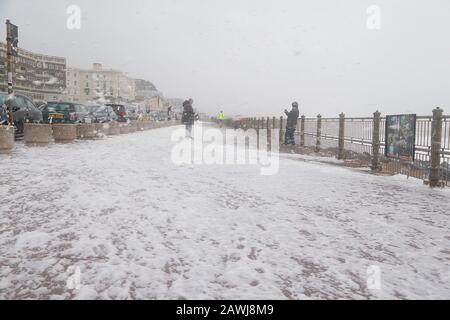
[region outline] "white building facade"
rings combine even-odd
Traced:
[[[94,63],[92,69],[68,68],[66,74],[66,100],[74,102],[86,103],[91,102],[108,103],[127,102],[131,102],[135,100],[135,82],[124,73],[120,71],[112,69],[103,69],[102,65],[98,63]]]

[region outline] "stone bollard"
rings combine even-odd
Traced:
[[[144,131],[145,129],[145,122],[143,121],[138,121],[137,124],[137,131]]]
[[[137,121],[134,120],[130,122],[129,125],[129,132],[132,133],[136,132],[138,127],[136,126],[138,126]]]
[[[53,137],[56,143],[69,143],[74,141],[77,137],[77,126],[73,124],[54,124],[52,125]]]
[[[0,154],[5,153],[9,153],[13,149],[15,141],[14,138],[14,128],[13,126],[1,125],[0,128]]]
[[[77,138],[80,139],[93,139],[97,136],[96,127],[94,123],[84,123],[82,124],[78,124],[77,127]]]
[[[118,135],[122,132],[120,132],[120,128],[119,123],[115,122],[111,122],[107,125],[109,125],[108,132],[107,134],[110,135]]]
[[[107,134],[105,132],[109,131],[104,127],[108,125],[104,123],[96,123],[94,124],[95,126],[96,135],[97,137],[101,137]]]
[[[120,134],[127,134],[131,131],[129,131],[129,127],[128,123],[120,123]]]
[[[46,146],[53,140],[52,129],[52,125],[48,124],[44,124],[24,123],[24,140],[27,145],[38,146]]]
[[[102,135],[105,136],[109,135],[110,127],[110,122],[106,122],[108,123],[102,123],[102,129],[101,127],[102,132]]]

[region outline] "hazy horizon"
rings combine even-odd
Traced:
[[[377,108],[384,114],[413,113],[429,115],[434,107],[443,107],[446,114],[450,114],[450,19],[450,2],[445,0],[421,1],[368,1],[364,0],[336,1],[274,1],[160,0],[156,1],[134,0],[127,1],[47,0],[33,2],[22,0],[0,0],[0,17],[3,22],[7,19],[19,26],[19,47],[44,54],[67,57],[67,67],[90,68],[94,62],[126,72],[132,77],[145,79],[153,82],[166,98],[193,98],[198,109],[212,115],[223,109],[226,115],[277,116],[295,100],[300,102],[300,113],[311,117],[320,113],[324,116],[337,116],[341,111],[350,116],[370,116]],[[66,12],[68,5],[78,5],[81,10],[81,30],[70,30],[65,26],[69,16]],[[381,30],[369,30],[366,25],[368,17],[366,10],[371,5],[378,5],[381,10]],[[1,40],[5,41],[4,23],[0,33]]]

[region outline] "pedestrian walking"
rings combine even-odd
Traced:
[[[299,115],[298,104],[297,102],[293,102],[291,111],[287,111],[286,108],[284,112],[287,116],[287,121],[285,135],[285,140],[284,144],[287,145],[292,144],[290,145],[295,145],[294,133],[295,133],[296,128]]]
[[[217,117],[218,120],[220,125],[220,128],[222,128],[223,124],[223,122],[225,118],[223,111],[220,111]]]
[[[194,122],[195,114],[193,108],[193,99],[190,99],[183,102],[183,109],[182,118],[181,120],[184,125],[185,123],[186,133],[186,137],[191,138],[192,138],[192,127]]]

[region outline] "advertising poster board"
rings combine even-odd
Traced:
[[[385,148],[385,157],[408,161],[414,161],[415,153],[415,142],[416,120],[416,114],[404,114],[402,115],[390,115],[386,116]]]

